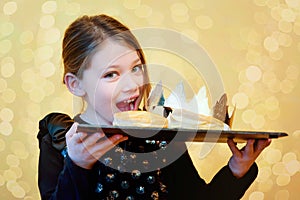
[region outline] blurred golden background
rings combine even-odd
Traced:
[[[155,27],[166,28],[180,32],[195,41],[206,50],[217,67],[222,78],[225,90],[229,98],[229,105],[238,107],[232,129],[249,130],[283,131],[289,133],[288,137],[276,140],[263,153],[257,160],[260,169],[258,177],[243,197],[244,200],[283,199],[299,200],[300,170],[300,123],[299,119],[300,107],[300,0],[246,0],[242,1],[230,0],[188,0],[184,1],[174,0],[157,1],[135,0],[110,1],[66,0],[49,1],[21,0],[0,0],[0,160],[0,199],[20,199],[33,200],[40,199],[37,186],[38,144],[36,137],[38,130],[38,121],[46,114],[54,111],[63,112],[73,115],[74,100],[62,83],[61,44],[64,31],[71,22],[83,14],[95,14],[104,13],[115,17],[131,28]],[[208,182],[219,169],[228,162],[231,153],[226,144],[216,144],[209,155],[200,159],[199,150],[203,144],[192,144],[190,151],[202,177]],[[147,53],[149,62],[157,60],[164,62],[162,57],[158,58],[159,54]],[[193,79],[193,74],[186,72],[188,78],[194,83],[192,87],[198,90],[202,85]],[[177,65],[176,61],[165,56],[168,66]]]

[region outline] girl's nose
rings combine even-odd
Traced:
[[[121,84],[120,87],[121,87],[123,92],[133,92],[137,90],[140,85],[141,87],[142,83],[142,79],[140,78],[135,77],[135,76],[130,73],[126,73],[122,78],[120,84]]]

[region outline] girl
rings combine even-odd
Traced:
[[[144,172],[148,165],[157,160],[165,160],[159,155],[155,154],[156,147],[146,144],[134,144],[121,134],[117,134],[107,138],[102,132],[91,134],[76,131],[78,123],[105,125],[111,125],[113,120],[113,114],[121,111],[138,110],[140,106],[144,105],[150,90],[149,80],[144,55],[136,39],[127,27],[111,17],[103,15],[83,16],[74,21],[66,30],[63,41],[64,82],[71,93],[84,99],[86,106],[85,110],[77,115],[72,119],[67,115],[59,113],[51,113],[41,120],[39,124],[40,130],[38,135],[40,150],[38,180],[40,192],[42,199],[124,199],[128,200],[139,199],[240,199],[256,177],[258,170],[255,161],[263,149],[270,144],[271,140],[249,140],[244,148],[239,150],[232,140],[228,140],[228,144],[233,154],[227,165],[220,170],[209,184],[200,178],[187,151],[169,165],[160,169]],[[136,153],[153,152],[153,160],[139,160]],[[133,167],[131,171],[126,170],[127,167]],[[174,148],[174,152],[178,150]]]

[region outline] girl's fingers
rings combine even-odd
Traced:
[[[88,148],[90,153],[97,159],[98,159],[114,147],[121,142],[122,142],[128,139],[128,137],[125,137],[121,135],[115,135],[109,138],[106,138],[102,140],[100,140],[92,146],[91,146]]]
[[[71,138],[75,135],[73,134],[76,134],[76,132],[78,124],[77,122],[74,122],[69,130],[66,134],[66,138]]]
[[[121,142],[127,140],[128,138],[118,134],[113,136],[109,138],[106,137],[104,133],[96,133],[92,134],[88,134],[85,138],[81,139],[81,141],[85,146],[85,148],[92,150],[93,149],[96,151],[102,151],[106,152]]]
[[[85,143],[87,145],[95,145],[93,144],[97,143],[97,141],[101,139],[105,136],[104,133],[100,132],[97,132],[93,133],[82,133],[80,140],[81,138],[81,142]]]
[[[127,136],[123,136],[112,143],[115,145],[116,145],[124,141],[128,140],[128,137]]]
[[[251,155],[253,154],[254,150],[254,146],[255,140],[253,139],[249,139],[248,138],[247,143],[245,147],[245,150],[246,154]]]
[[[111,148],[123,141],[127,140],[129,138],[122,135],[117,134],[117,135],[112,136],[110,137],[106,140],[105,141],[103,144],[105,147],[110,149]]]
[[[233,140],[232,139],[228,139],[227,142],[228,145],[233,155],[241,156],[241,152],[240,151],[237,147]]]
[[[76,132],[78,124],[77,122],[74,122],[70,129],[66,134],[66,138],[67,140],[71,140],[75,143],[82,143],[84,139],[87,135],[86,133],[80,132]]]
[[[271,139],[268,139],[264,140],[258,140],[256,146],[256,151],[258,154],[264,150],[262,149],[264,149],[268,146],[270,145],[272,140]]]

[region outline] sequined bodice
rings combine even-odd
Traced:
[[[99,199],[113,199],[136,200],[141,199],[145,200],[150,199],[167,199],[168,189],[160,169],[152,170],[153,165],[160,166],[160,164],[167,161],[162,155],[158,155],[156,151],[148,152],[146,157],[145,154],[141,154],[140,151],[144,151],[144,148],[140,149],[138,153],[127,151],[120,147],[116,147],[104,156],[97,164],[97,174],[98,172],[97,182],[95,190]]]
[[[102,199],[109,200],[113,199],[120,200],[162,200],[167,199],[168,192],[168,188],[165,182],[164,175],[161,170],[161,167],[166,165],[167,161],[167,158],[165,150],[168,145],[166,141],[145,140],[141,138],[134,142],[128,141],[121,143],[103,156],[97,163],[95,167],[97,171],[97,182],[94,190],[98,199]],[[76,115],[74,120],[80,123],[87,123],[80,118],[80,115]]]

